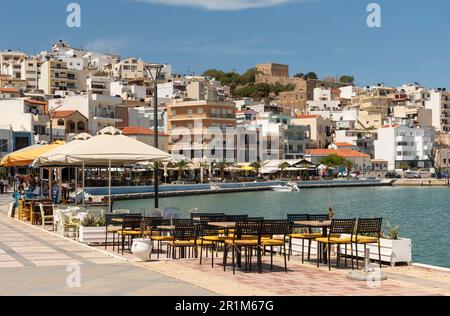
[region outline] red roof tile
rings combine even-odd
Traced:
[[[334,144],[338,147],[356,147],[352,144],[347,142],[338,142]]]
[[[307,152],[305,153],[315,156],[320,156],[337,155],[346,158],[370,158],[370,156],[361,152],[355,150],[349,149],[310,149],[305,151]]]
[[[130,126],[122,128],[122,131],[124,135],[154,135],[154,131],[151,129],[146,128],[137,126]],[[158,132],[158,135],[161,136],[168,136],[167,134],[160,132]]]
[[[5,93],[18,93],[18,90],[15,88],[0,88],[0,92]]]
[[[67,110],[65,111],[55,111],[53,117],[56,118],[65,118],[79,111],[75,110]]]
[[[46,101],[41,101],[29,99],[25,100],[25,101],[30,104],[41,105],[46,105],[49,103]]]

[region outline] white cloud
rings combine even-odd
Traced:
[[[177,6],[194,7],[212,11],[233,11],[249,9],[269,7],[278,6],[289,2],[298,1],[300,0],[137,0],[139,1],[154,4]]]

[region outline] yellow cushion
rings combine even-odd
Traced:
[[[214,241],[218,242],[227,240],[228,238],[229,240],[229,236],[205,236],[201,238],[206,241]]]
[[[322,237],[322,234],[320,233],[311,233],[295,234],[296,233],[288,235],[290,238],[305,239],[313,239]]]
[[[325,243],[340,244],[350,243],[350,238],[343,238],[331,237],[330,239],[327,237],[323,237],[319,238],[316,238],[315,240],[321,243]]]
[[[120,228],[122,227],[115,227],[111,226],[113,227],[108,227],[107,230],[109,232],[117,232],[122,229]]]
[[[117,233],[120,235],[140,235],[141,233],[141,231],[139,230],[124,230],[126,231],[119,230]]]
[[[200,239],[202,240],[197,240],[197,245],[212,245],[213,243],[213,241],[206,240],[204,239]]]
[[[225,243],[230,245],[232,244],[238,246],[257,246],[258,244],[258,240],[254,239],[249,239],[245,240],[226,240]]]
[[[285,244],[283,240],[269,239],[265,239],[261,241],[261,244],[264,246],[283,246]]]
[[[195,244],[195,240],[177,240],[173,241],[170,241],[169,243],[170,245],[181,246],[194,246]]]
[[[362,236],[355,237],[357,236],[353,236],[352,238],[352,242],[365,243],[376,243],[378,242],[378,238],[374,237]],[[348,240],[350,240],[350,238],[345,238]]]
[[[152,235],[151,240],[160,241],[173,241],[174,239],[174,237],[172,236],[153,236]]]

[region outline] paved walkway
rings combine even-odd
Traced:
[[[0,214],[0,295],[172,295],[176,296],[193,295],[214,295],[215,293],[148,269],[143,268],[114,257],[109,254],[74,242],[54,234],[4,216]],[[80,268],[80,287],[72,287],[67,284],[77,285],[73,278],[74,270],[66,270],[74,264],[78,264]]]

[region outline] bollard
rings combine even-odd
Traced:
[[[364,267],[364,271],[367,272],[372,272],[373,270],[372,268],[371,270],[370,263],[370,249],[366,249],[365,251],[365,255],[364,262],[365,262]]]

